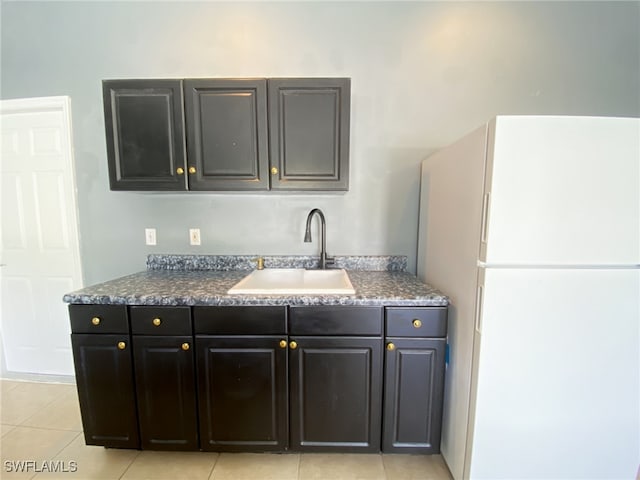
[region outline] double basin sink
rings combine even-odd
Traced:
[[[311,294],[322,295],[354,295],[355,291],[348,276],[347,272],[343,269],[318,270],[296,269],[276,269],[255,270],[240,281],[229,290],[227,294],[282,295],[307,295]]]

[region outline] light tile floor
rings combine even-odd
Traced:
[[[0,448],[1,464],[0,479],[52,479],[71,480],[112,479],[135,480],[140,479],[267,480],[271,479],[286,480],[344,480],[348,479],[403,480],[431,479],[438,480],[450,480],[451,476],[440,455],[340,454],[241,454],[194,452],[163,452],[108,449],[84,444],[76,390],[74,385],[22,382],[1,380],[0,410],[1,428]]]

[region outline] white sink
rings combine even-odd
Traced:
[[[319,270],[293,269],[264,269],[254,271],[245,277],[228,291],[228,294],[261,294],[272,295],[295,294],[331,294],[354,295],[355,291],[345,269]]]

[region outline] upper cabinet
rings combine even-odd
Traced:
[[[271,173],[271,188],[279,190],[348,190],[349,161],[350,99],[350,78],[318,78],[286,79],[269,79],[269,117]]]
[[[185,149],[183,111],[183,92],[181,80],[112,80],[103,82],[103,95],[110,185],[112,190],[186,190],[185,163]]]
[[[266,79],[235,80],[217,79],[184,80],[186,124],[187,128],[187,155],[189,167],[189,189],[194,190],[269,190],[269,170],[267,124],[267,94]]]
[[[349,157],[350,78],[312,78],[290,79],[273,79],[105,80],[103,87],[110,181],[111,190],[141,190],[244,191],[248,190],[327,191],[348,190]]]

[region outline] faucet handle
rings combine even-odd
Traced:
[[[252,260],[257,262],[256,267],[257,270],[263,270],[264,268],[264,259],[263,257],[259,257]]]

